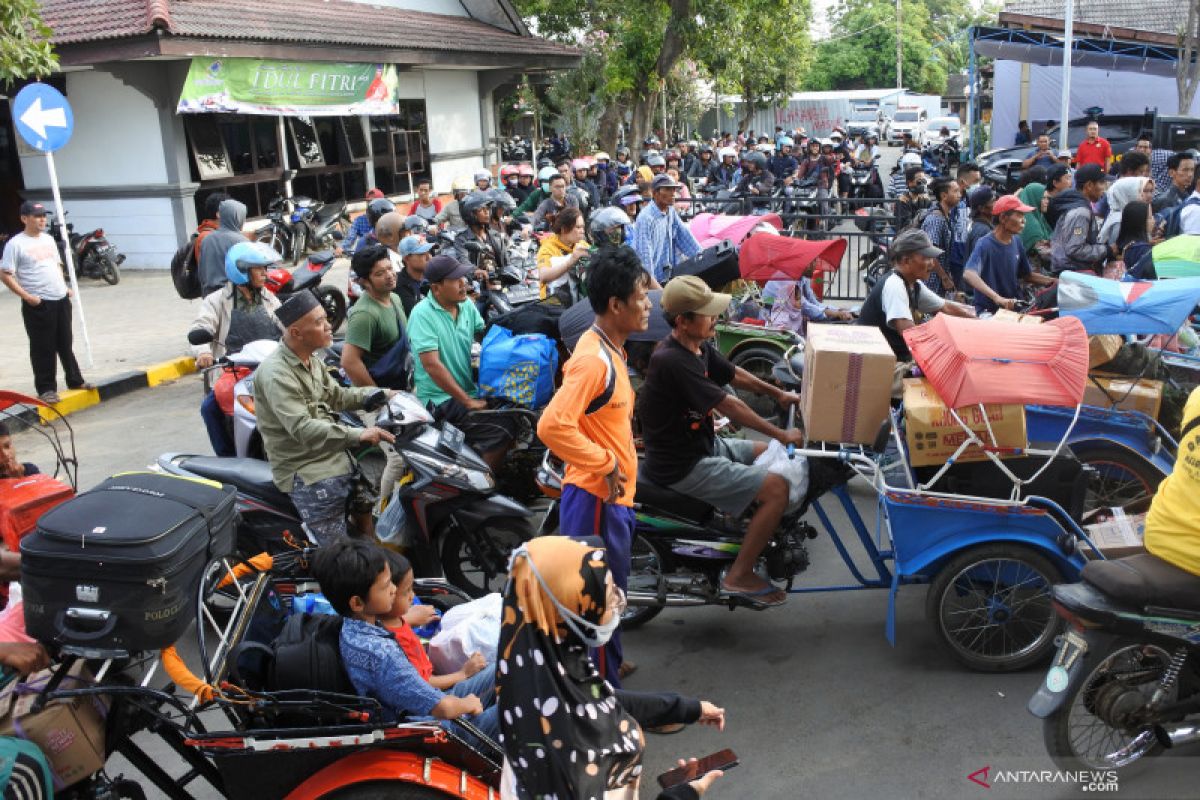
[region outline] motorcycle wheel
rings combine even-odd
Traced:
[[[293,266],[299,265],[305,255],[307,237],[305,231],[301,230],[300,232],[294,233],[291,239],[289,256]]]
[[[1046,749],[1055,764],[1065,770],[1101,770],[1124,769],[1144,757],[1158,755],[1164,750],[1149,726],[1131,733],[1111,726],[1097,715],[1098,702],[1111,707],[1129,691],[1139,694],[1143,702],[1149,700],[1171,659],[1170,654],[1158,646],[1125,639],[1114,642],[1107,652],[1102,653],[1095,666],[1083,681],[1078,681],[1060,708],[1043,721],[1043,732]]]
[[[429,787],[414,784],[399,780],[392,781],[374,781],[357,784],[320,795],[318,800],[437,800],[454,796]]]
[[[631,566],[628,581],[628,589],[651,592],[657,590],[659,579],[668,570],[668,560],[656,544],[641,534],[635,534],[631,549]],[[621,630],[631,630],[647,623],[663,611],[664,605],[643,606],[634,606],[630,605],[621,617]]]
[[[1160,472],[1142,459],[1118,448],[1083,449],[1077,455],[1081,463],[1088,468],[1087,489],[1083,512],[1088,513],[1102,508],[1120,507],[1132,513],[1139,513],[1146,510],[1163,478]]]
[[[336,332],[345,320],[347,312],[346,298],[339,289],[327,286],[320,286],[313,290],[326,312],[332,330]]]
[[[1051,605],[1050,587],[1063,581],[1062,573],[1047,557],[1028,547],[1006,543],[996,543],[974,547],[952,558],[935,576],[928,591],[926,610],[939,637],[957,659],[970,669],[985,672],[1005,672],[1023,669],[1047,659],[1054,651],[1061,624]]]
[[[111,256],[106,254],[100,256],[100,275],[104,281],[111,285],[116,285],[120,280],[120,275],[118,267],[116,263]]]
[[[758,378],[768,383],[774,383],[773,367],[782,360],[782,352],[774,348],[758,345],[744,348],[736,353],[731,360],[734,365],[746,370]],[[749,392],[737,391],[737,396],[753,409],[759,416],[775,425],[782,425],[785,419],[783,412],[771,399]]]
[[[484,522],[477,531],[481,553],[476,553],[462,526],[448,522],[442,528],[441,558],[443,571],[448,581],[474,597],[482,597],[490,593],[502,591],[508,575],[508,563],[511,552],[522,543],[533,537],[529,522],[510,518],[492,518]]]

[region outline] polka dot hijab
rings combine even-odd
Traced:
[[[503,748],[521,800],[601,800],[607,790],[634,785],[641,773],[642,731],[630,715],[620,706],[610,686],[596,670],[582,641],[566,625],[546,590],[564,607],[592,623],[600,624],[606,607],[608,567],[599,539],[583,541],[549,535],[529,541],[524,552],[515,554],[505,592],[496,678]]]

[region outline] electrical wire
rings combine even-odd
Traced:
[[[839,41],[857,36],[876,28],[893,25],[893,20],[885,20],[858,31],[815,41],[813,45],[820,45]]]

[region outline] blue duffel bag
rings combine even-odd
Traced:
[[[528,408],[540,408],[546,405],[553,394],[555,377],[558,367],[558,354],[555,342],[543,334],[516,334],[500,325],[494,325],[487,333],[482,343],[479,368],[479,383],[481,396],[498,397]]]

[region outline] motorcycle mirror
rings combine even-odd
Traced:
[[[187,336],[189,343],[195,346],[199,346],[211,343],[214,339],[213,332],[203,329],[198,328],[190,331]]]
[[[379,389],[368,395],[364,402],[363,407],[365,411],[371,412],[375,411],[384,405],[387,400],[387,391]]]

